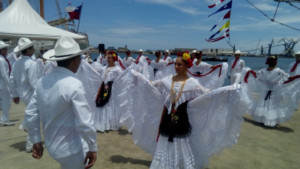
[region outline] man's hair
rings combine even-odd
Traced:
[[[34,47],[32,46],[30,47],[29,47],[21,51],[22,56],[23,55],[26,55],[27,51],[28,50]]]
[[[58,61],[56,61],[58,66],[62,67],[66,67],[69,66],[69,65],[73,59],[77,58],[78,57],[82,57],[79,55],[74,57],[73,57],[69,59]]]
[[[26,55],[27,51],[27,49],[23,50],[21,52],[22,55]]]

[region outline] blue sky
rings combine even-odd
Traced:
[[[209,32],[210,28],[228,11],[221,12],[208,18],[209,14],[214,12],[223,5],[221,4],[214,8],[210,9],[206,6],[211,3],[207,3],[215,0],[60,0],[62,10],[66,6],[68,2],[75,6],[84,2],[80,31],[87,32],[91,45],[96,45],[100,43],[105,43],[106,47],[111,46],[117,47],[126,45],[131,49],[172,49],[177,47],[194,48],[200,49],[207,48],[230,48],[225,40],[213,43],[206,42],[205,39],[211,36],[215,32]],[[284,37],[297,39],[300,38],[300,32],[271,22],[264,16],[256,10],[245,0],[233,0],[233,5],[231,15],[231,25],[230,29],[231,43],[236,45],[236,49],[245,50],[255,49],[260,39],[260,45],[267,46],[274,39],[275,45],[279,44],[278,41]],[[279,21],[300,29],[300,11],[293,7],[285,3],[281,3],[277,15],[275,19]],[[277,3],[271,0],[249,0],[264,12],[273,18]],[[46,19],[55,12],[56,7],[53,1],[46,0],[45,5],[47,6],[46,13]],[[279,53],[283,51],[283,46],[273,48],[272,53]],[[295,46],[295,50],[300,50],[300,43]],[[300,3],[295,3],[296,6],[300,7]],[[222,26],[226,21],[218,25]],[[223,4],[230,1],[226,0]]]

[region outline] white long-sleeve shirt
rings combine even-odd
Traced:
[[[239,58],[233,70],[232,67],[233,63],[234,65],[235,59],[232,60],[230,64],[230,68],[229,66],[230,70],[230,76],[231,76],[236,73],[242,73],[243,68],[245,67],[245,63],[244,60],[243,60]]]
[[[26,105],[28,104],[33,93],[38,80],[43,76],[44,72],[44,70],[40,70],[40,68],[35,61],[34,61],[28,56],[26,56],[22,55],[19,60],[17,60],[12,69],[12,71],[10,76],[11,90],[12,88],[11,94],[12,92],[13,97],[20,97],[20,98]]]
[[[75,74],[69,70],[58,66],[50,73],[40,79],[30,102],[25,112],[25,121],[28,131],[30,137],[34,143],[42,142],[40,128],[40,122],[41,122],[44,135],[44,139],[45,145],[49,153],[53,158],[57,159],[69,156],[77,153],[84,148],[83,147],[81,140],[82,137],[88,145],[90,151],[97,152],[97,144],[96,131],[93,126],[92,114],[90,106],[89,106],[85,97],[85,91],[81,82],[77,79]]]
[[[13,52],[12,52],[7,55],[7,59],[8,59],[11,66],[11,68],[12,68],[14,64],[18,59],[16,56],[17,55]]]
[[[7,62],[4,57],[5,56],[0,55],[0,89],[7,88],[9,88],[10,85],[8,84],[10,84],[9,79],[9,66]]]
[[[288,71],[291,76],[300,75],[300,64],[298,64],[294,72],[291,72],[291,70],[296,62],[294,62],[290,64],[288,70]]]

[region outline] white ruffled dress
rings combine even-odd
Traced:
[[[225,79],[227,76],[228,69],[228,65],[227,63],[223,63],[218,65],[216,65],[213,67],[211,67],[211,65],[204,62],[200,62],[200,64],[196,65],[196,60],[194,60],[193,65],[189,70],[188,76],[193,77],[198,80],[201,85],[211,90],[219,88],[223,86]],[[199,72],[202,74],[197,74],[197,72]]]
[[[242,84],[244,91],[246,91],[251,101],[249,113],[252,115],[254,121],[265,124],[264,125],[272,127],[279,123],[282,123],[291,118],[295,108],[299,105],[294,102],[296,102],[300,88],[299,89],[300,80],[297,79],[289,83],[283,84],[288,79],[289,75],[279,68],[269,71],[265,68],[266,69],[259,70],[256,74],[256,78],[252,73],[242,79]]]
[[[225,147],[229,147],[236,143],[240,129],[243,120],[242,115],[245,109],[245,102],[242,91],[239,85],[229,86],[210,91],[201,86],[195,78],[189,78],[184,86],[182,94],[175,106],[175,109],[184,102],[189,101],[187,108],[188,119],[192,127],[190,135],[182,138],[175,137],[173,142],[169,142],[167,137],[160,135],[158,139],[161,117],[164,106],[171,111],[170,90],[171,90],[172,76],[151,83],[144,77],[132,69],[123,77],[118,79],[118,83],[115,87],[119,89],[119,93],[118,97],[120,108],[123,113],[121,119],[121,124],[127,126],[132,135],[134,142],[143,149],[153,155],[153,159],[150,169],[199,169],[208,164],[208,160],[211,155],[221,152]],[[175,82],[174,87],[177,96],[182,82]]]
[[[114,82],[111,91],[111,95],[108,102],[102,107],[99,107],[97,112],[95,113],[94,118],[94,125],[96,130],[99,131],[103,132],[109,130],[119,130],[120,126],[119,124],[120,116],[120,115],[116,98],[118,93],[117,94],[113,87],[116,83]],[[119,66],[109,67],[105,66],[101,71],[97,70],[99,71],[101,75],[101,79],[102,79],[104,84],[106,84],[110,81],[113,81],[123,72]],[[101,83],[98,85],[101,86]]]
[[[168,62],[164,60],[160,59],[159,62],[156,62],[156,60],[151,61],[151,64],[150,64],[153,69],[151,75],[150,80],[152,81],[161,79],[165,77],[166,76],[162,70],[166,67],[164,66],[167,66]],[[156,69],[156,72],[153,71]]]

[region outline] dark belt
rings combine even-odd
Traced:
[[[266,100],[270,99],[272,91],[273,90],[268,90],[267,94],[264,100],[266,101]]]

